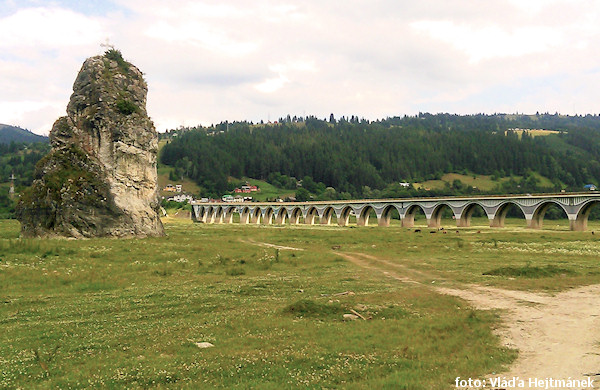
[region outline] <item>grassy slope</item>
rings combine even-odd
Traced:
[[[415,183],[415,187],[419,188],[423,187],[431,189],[440,189],[444,188],[446,183],[450,184],[457,179],[469,186],[473,186],[483,191],[489,191],[494,189],[498,185],[509,180],[509,177],[504,177],[497,180],[492,180],[491,176],[487,175],[466,175],[455,173],[448,173],[442,176],[441,180],[431,180],[420,183]],[[539,179],[540,186],[549,188],[553,186],[551,181],[547,178],[536,173],[533,174]],[[515,176],[515,179],[521,179],[521,176]]]
[[[254,192],[250,194],[240,194],[251,196],[255,199],[260,201],[264,201],[267,199],[273,199],[279,197],[283,199],[290,196],[294,196],[295,191],[291,190],[282,189],[275,186],[265,181],[249,178],[244,178],[240,181],[247,181],[249,184],[258,186],[261,190],[258,192]],[[238,195],[236,194],[232,192],[232,195]],[[237,178],[232,180],[237,181]]]
[[[197,195],[200,191],[200,187],[193,181],[187,178],[180,180],[172,181],[174,180],[169,180],[169,173],[173,168],[166,166],[158,166],[158,185],[161,190],[168,184],[181,184],[183,192],[192,194]],[[160,191],[161,196],[165,196],[169,197],[174,195],[176,193],[170,192]]]
[[[459,299],[439,295],[426,287],[431,281],[418,285],[401,283],[347,263],[330,249],[337,244],[341,251],[370,253],[430,273],[439,282],[444,277],[451,284],[473,282],[523,289],[559,289],[575,285],[600,282],[600,243],[589,233],[526,231],[518,226],[498,231],[479,227],[461,230],[461,234],[419,234],[394,226],[388,228],[286,227],[194,224],[172,220],[166,226],[169,237],[138,240],[18,240],[18,223],[4,220],[0,225],[0,324],[0,387],[192,388],[205,387],[274,389],[296,387],[450,389],[456,376],[475,377],[500,370],[515,354],[501,347],[491,332],[499,318],[493,313],[475,312]],[[502,265],[520,267],[552,264],[568,268],[575,274],[536,279],[481,275]],[[369,321],[341,322],[341,315],[360,304],[362,313],[374,317]],[[306,251],[277,251],[248,244],[248,240],[300,247]],[[216,347],[200,350],[193,343],[209,341]],[[333,296],[329,295],[350,290],[356,294]]]
[[[157,170],[158,172],[158,184],[159,190],[161,190],[168,184],[181,184],[183,192],[192,194],[196,195],[200,192],[200,188],[194,181],[187,178],[180,180],[174,181],[169,179],[169,173],[174,169],[171,167],[163,164],[159,162]],[[167,139],[159,140],[158,147],[158,151],[159,155],[163,147],[167,144]],[[160,191],[160,197],[161,196],[170,197],[176,194],[172,192]]]

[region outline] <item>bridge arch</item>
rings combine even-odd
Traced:
[[[223,219],[223,223],[230,224],[233,222],[233,215],[237,207],[231,206],[224,208]]]
[[[214,217],[214,223],[222,223],[223,221],[223,207],[219,206],[215,208]]]
[[[467,227],[471,226],[472,217],[476,209],[481,209],[486,216],[490,220],[494,218],[488,214],[484,206],[478,202],[471,202],[466,205],[463,209],[461,215],[460,213],[460,217],[461,218],[457,217],[457,227]]]
[[[409,227],[414,227],[414,223],[415,215],[419,210],[425,215],[425,209],[419,204],[414,203],[407,207],[406,211],[403,217],[402,218],[402,227],[411,228]]]
[[[246,206],[241,209],[239,213],[240,213],[240,224],[248,224],[250,221],[250,208]]]
[[[533,213],[530,221],[528,221],[528,227],[535,229],[541,229],[543,226],[544,216],[549,208],[553,205],[558,206],[564,213],[564,214],[568,216],[568,212],[562,204],[553,200],[548,200],[539,204],[535,209]]]
[[[376,213],[374,208],[372,205],[368,204],[363,207],[359,212],[357,216],[357,226],[368,226],[370,217],[372,213]]]
[[[196,220],[200,222],[205,222],[206,213],[205,212],[205,208],[206,207],[202,206],[198,208],[196,216]]]
[[[281,207],[279,210],[279,211],[276,216],[275,222],[282,225],[286,223],[286,219],[287,221],[289,218],[288,212],[286,208],[285,207]]]
[[[436,204],[431,215],[431,216],[428,221],[428,227],[438,227],[438,229],[441,225],[442,214],[444,209],[447,208],[451,211],[454,217],[456,218],[454,211],[450,205],[444,202],[439,202],[441,203]]]
[[[309,208],[306,214],[304,223],[310,225],[314,225],[315,221],[315,219],[319,216],[318,214],[318,210],[314,206]]]
[[[206,217],[205,222],[210,224],[214,222],[214,217],[215,209],[213,206],[209,206],[206,211]]]
[[[333,207],[329,206],[324,209],[320,218],[320,224],[325,225],[329,225],[331,224],[331,220],[333,216],[335,213]]]
[[[339,226],[346,226],[349,224],[349,220],[352,209],[350,206],[345,206],[347,207],[342,208],[340,212],[337,216],[337,221]]]
[[[295,207],[290,214],[289,218],[290,224],[299,224],[302,217],[302,209],[299,207]]]
[[[273,219],[275,212],[274,214],[274,209],[271,207],[267,207],[264,211],[263,216],[263,220],[262,222],[269,225],[273,223]]]
[[[505,223],[506,216],[511,207],[516,207],[525,218],[525,214],[526,215],[524,210],[518,203],[511,201],[506,201],[501,204],[496,210],[492,218],[490,223],[490,227],[504,227]]]
[[[400,210],[394,205],[387,205],[382,212],[381,216],[378,221],[378,225],[380,226],[387,227],[390,225],[391,218],[394,211],[395,209],[400,215]]]
[[[570,225],[570,229],[576,231],[584,231],[587,229],[588,219],[590,214],[593,207],[600,203],[600,200],[591,200],[584,203],[578,211],[576,216],[574,220],[572,220]]]
[[[260,224],[262,215],[260,207],[255,207],[251,212],[250,219],[250,223],[255,224]]]

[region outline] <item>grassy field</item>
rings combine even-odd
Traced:
[[[543,137],[551,135],[556,135],[560,133],[561,132],[556,130],[536,129],[514,129],[510,130],[512,131],[518,135],[519,139],[521,139],[524,132],[526,133],[533,138],[543,136]]]
[[[469,186],[475,187],[482,191],[490,191],[502,183],[508,181],[511,177],[502,177],[497,180],[493,180],[491,175],[467,175],[455,173],[446,173],[438,180],[430,180],[420,183],[414,183],[415,188],[438,189],[443,189],[447,184],[451,184],[455,180],[459,180],[463,183]],[[544,187],[549,188],[553,187],[552,182],[547,178],[536,173],[533,174],[539,181],[538,183],[540,187]],[[515,180],[520,180],[522,176],[514,176]]]
[[[167,237],[147,239],[37,240],[19,239],[19,227],[16,221],[0,221],[0,388],[252,388],[451,389],[455,376],[474,377],[500,371],[515,358],[517,352],[501,347],[491,330],[499,324],[499,312],[474,311],[462,300],[436,293],[431,284],[459,287],[469,282],[518,289],[557,291],[573,286],[600,282],[600,242],[597,235],[565,231],[562,224],[540,232],[522,229],[523,221],[510,221],[506,229],[494,230],[481,226],[432,234],[425,228],[420,234],[393,224],[390,228],[371,227],[210,225],[194,224],[186,220],[167,219]],[[355,266],[339,254],[362,253],[386,259],[418,273],[421,284],[401,283],[374,270]],[[344,321],[342,316],[354,309],[370,320]],[[274,249],[261,243],[294,247],[302,250]],[[199,349],[197,342],[212,342],[213,348]]]
[[[279,188],[265,181],[254,179],[248,178],[244,178],[240,181],[247,181],[251,185],[255,185],[259,187],[260,191],[247,194],[239,194],[250,196],[259,201],[265,201],[268,199],[274,199],[278,197],[282,199],[287,198],[285,197],[295,196],[295,190],[290,190]],[[238,195],[233,193],[232,193],[234,195]]]
[[[196,195],[200,192],[200,188],[193,180],[186,178],[182,180],[169,180],[169,172],[175,169],[167,166],[166,166],[161,166],[157,168],[158,174],[158,185],[160,192],[160,196],[171,197],[177,193],[175,193],[161,190],[168,184],[182,184],[182,192]]]

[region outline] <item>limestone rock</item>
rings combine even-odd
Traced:
[[[154,126],[146,111],[147,86],[142,74],[135,66],[124,60],[119,51],[110,48],[103,56],[91,57],[85,61],[74,83],[73,92],[67,107],[67,116],[57,119],[50,133],[51,152],[37,164],[32,187],[23,194],[17,208],[17,216],[20,221],[23,236],[107,237],[156,236],[165,235],[159,216],[159,203],[157,181],[157,162],[158,140]]]
[[[343,320],[346,321],[353,321],[358,319],[360,318],[356,315],[352,314],[343,314]]]
[[[207,342],[197,342],[195,343],[198,348],[202,349],[214,347],[215,346],[211,343]]]

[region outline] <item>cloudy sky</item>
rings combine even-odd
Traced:
[[[55,119],[65,113],[73,82],[85,58],[103,53],[106,40],[145,73],[149,85],[148,110],[159,131],[184,125],[209,124],[229,120],[273,120],[286,115],[356,115],[370,119],[423,112],[477,113],[522,112],[599,113],[600,81],[600,1],[592,0],[223,0],[208,1],[116,0],[0,0],[0,122],[24,127],[38,133],[47,133]]]

